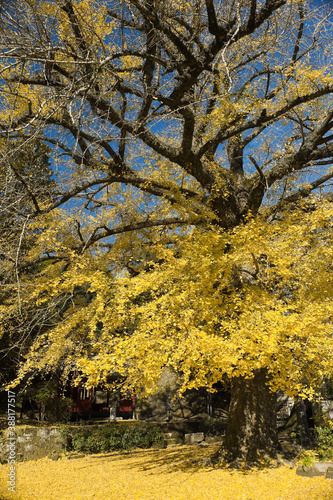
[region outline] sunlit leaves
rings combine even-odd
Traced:
[[[311,212],[295,211],[274,222],[258,217],[231,231],[223,232],[211,227],[173,236],[172,246],[157,239],[153,247],[142,238],[142,254],[138,253],[138,241],[133,245],[137,254],[127,246],[131,241],[121,236],[113,248],[79,256],[64,252],[64,263],[55,264],[45,269],[31,298],[45,303],[60,294],[66,295],[68,303],[61,322],[38,341],[34,353],[24,371],[35,364],[49,366],[65,359],[72,361],[73,353],[80,354],[76,365],[92,385],[106,379],[108,372],[116,370],[126,374],[128,386],[138,390],[144,387],[147,392],[153,389],[163,369],[167,366],[177,373],[181,391],[194,387],[211,386],[223,376],[251,376],[254,370],[264,367],[270,370],[272,387],[283,389],[294,395],[305,388],[311,391],[332,368],[332,255],[332,222],[333,210],[330,204],[321,203]],[[131,261],[125,264],[123,250]]]
[[[330,500],[332,496],[332,481],[323,477],[307,478],[296,476],[295,469],[291,469],[286,466],[267,470],[255,470],[246,473],[239,471],[201,466],[196,465],[217,450],[216,446],[200,447],[169,448],[163,450],[135,451],[134,453],[91,456],[69,460],[65,457],[57,461],[46,458],[41,460],[16,463],[17,481],[16,493],[9,493],[6,489],[9,465],[0,465],[0,475],[2,482],[0,489],[3,498],[17,500],[37,500],[41,497],[45,500],[87,500],[91,498],[116,500],[120,498],[127,500],[158,500],[162,497],[168,500],[200,500],[207,498],[214,500],[227,500],[255,498],[261,500],[302,500],[306,498],[313,500]]]

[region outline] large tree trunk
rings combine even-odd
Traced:
[[[300,435],[300,443],[302,447],[309,448],[313,445],[313,441],[309,427],[309,423],[306,412],[306,407],[304,402],[302,398],[298,397],[295,403],[295,410],[297,418],[298,428]]]
[[[264,368],[255,372],[253,378],[249,379],[242,377],[238,377],[232,380],[231,389],[231,399],[226,436],[222,451],[222,460],[237,466],[251,466],[259,463],[262,459],[266,460],[275,459],[278,445],[278,440],[276,420],[276,394],[271,392],[267,384],[267,372]]]

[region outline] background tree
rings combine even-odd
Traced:
[[[79,351],[85,360],[81,367],[94,381],[123,360],[127,344],[127,359],[133,359],[132,383],[136,378],[149,387],[163,362],[173,365],[187,385],[212,384],[217,372],[226,373],[234,381],[225,456],[228,460],[256,460],[260,454],[274,455],[276,444],[273,389],[285,380],[299,392],[305,364],[296,369],[297,349],[310,346],[300,332],[290,348],[289,364],[275,365],[277,351],[265,358],[258,351],[274,310],[278,312],[274,337],[280,346],[288,338],[288,318],[296,315],[304,324],[305,284],[297,286],[304,261],[304,275],[313,280],[317,272],[311,258],[295,259],[316,237],[315,229],[307,231],[296,209],[313,191],[328,189],[332,176],[333,79],[330,73],[330,23],[328,13],[306,1],[277,0],[183,1],[124,0],[120,2],[67,0],[36,2],[22,0],[2,7],[0,31],[2,90],[2,115],[0,127],[5,137],[47,140],[53,150],[54,167],[62,192],[48,204],[36,200],[29,219],[34,227],[48,227],[39,240],[38,253],[46,252],[58,261],[39,278],[39,301],[88,282],[94,297],[90,309],[74,306],[64,322],[39,340],[37,352],[47,366],[66,356],[70,364]],[[195,336],[187,355],[161,356],[155,363],[157,348],[153,318],[159,318],[158,298],[183,297],[184,316],[199,295],[192,297],[185,272],[195,277],[207,309],[211,305],[202,287],[218,292],[218,310],[212,306],[214,335],[202,307],[190,325],[203,331],[204,345]],[[142,371],[130,346],[114,326],[123,327],[131,316],[132,302],[137,306],[136,285],[140,296],[143,286],[126,281],[125,270],[139,248],[150,244],[160,251],[161,268],[172,260],[179,274],[164,284],[155,277],[161,288],[148,290],[142,314],[156,305],[155,313],[146,320],[144,355],[150,358],[149,371]],[[201,369],[186,371],[186,359],[198,360],[199,345],[209,348],[213,336],[229,340],[235,361],[224,364],[224,352],[218,343],[220,367],[209,377],[212,358],[207,356],[205,377]],[[325,301],[321,310],[317,300],[316,318],[327,347],[329,310]],[[330,213],[327,206],[305,221],[330,232]],[[183,319],[176,312],[170,322],[170,346],[182,330]],[[218,265],[205,281],[203,248]],[[293,236],[288,227],[301,232],[304,242],[289,248],[285,238]],[[114,327],[107,328],[104,311],[119,297],[112,321]],[[280,264],[274,282],[260,274]],[[101,363],[93,365],[86,358],[100,348]],[[180,250],[179,260],[173,261],[175,252],[163,253],[175,243]],[[285,251],[291,265],[282,262],[273,247]],[[109,338],[99,334],[95,324],[102,321]],[[330,271],[325,259],[319,277]],[[254,321],[260,303],[265,312]],[[26,369],[36,361],[32,352]],[[225,325],[232,319],[232,334]],[[229,303],[235,319],[224,305]],[[144,271],[137,280],[148,278]],[[293,285],[284,281],[284,272]],[[273,367],[281,374],[274,378]],[[112,353],[102,351],[107,344]],[[173,281],[183,283],[178,289]]]
[[[42,318],[41,311],[22,309],[21,299],[27,281],[35,275],[42,263],[27,261],[27,254],[36,244],[38,234],[28,230],[28,220],[38,200],[42,203],[50,203],[55,193],[55,186],[50,165],[50,148],[40,141],[23,142],[22,140],[10,141],[3,139],[1,143],[0,178],[0,254],[1,258],[0,275],[1,282],[0,299],[0,305],[3,315],[2,335],[0,339],[1,373],[1,387],[14,378],[18,368],[32,342],[33,332],[37,333],[41,329]]]

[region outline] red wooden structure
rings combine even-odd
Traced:
[[[127,398],[119,394],[116,405],[111,403],[111,395],[109,391],[102,391],[91,388],[87,389],[80,386],[76,387],[70,386],[67,395],[73,400],[73,406],[71,410],[72,414],[72,419],[89,418],[104,418],[110,416],[110,408],[115,406],[115,416],[127,419],[133,418],[133,413],[135,409],[135,396]],[[112,401],[115,401],[113,396]]]

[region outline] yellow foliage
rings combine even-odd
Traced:
[[[168,500],[246,500],[250,499],[263,500],[331,500],[333,492],[333,482],[323,477],[307,478],[296,476],[295,470],[284,467],[274,469],[244,473],[222,469],[214,469],[201,463],[215,449],[212,445],[203,450],[201,447],[182,447],[157,451],[127,453],[120,456],[116,454],[90,456],[70,461],[65,457],[55,462],[49,459],[45,459],[16,464],[17,489],[15,494],[6,491],[6,474],[9,469],[7,465],[0,466],[0,477],[2,481],[0,492],[2,500],[72,500],[109,499],[134,500],[138,499],[157,500],[164,498]]]
[[[65,217],[56,234],[51,228],[40,235],[43,251],[54,244],[63,255],[63,260],[45,268],[36,279],[25,300],[47,305],[59,297],[65,297],[68,304],[58,325],[50,329],[36,340],[20,377],[35,367],[42,369],[66,362],[69,370],[74,361],[91,386],[105,380],[110,372],[119,371],[127,375],[127,386],[133,390],[153,391],[163,369],[169,366],[178,376],[181,391],[202,386],[211,386],[225,375],[232,378],[239,375],[251,377],[253,371],[265,367],[269,369],[272,389],[282,389],[292,395],[301,393],[311,395],[324,376],[332,376],[333,356],[332,342],[333,290],[331,265],[333,254],[331,223],[333,210],[330,204],[322,204],[312,212],[295,211],[274,223],[259,216],[230,231],[223,231],[210,227],[174,234],[172,247],[157,237],[152,248],[154,233],[146,240],[141,234],[142,256],[132,254],[131,260],[143,259],[143,264],[136,264],[136,276],[131,276],[122,265],[123,259],[133,243],[132,239],[120,236],[111,251],[97,250],[79,256],[64,244],[69,236]],[[83,230],[89,232],[89,220]],[[63,246],[60,238],[63,226]],[[135,247],[141,242],[139,234]]]

